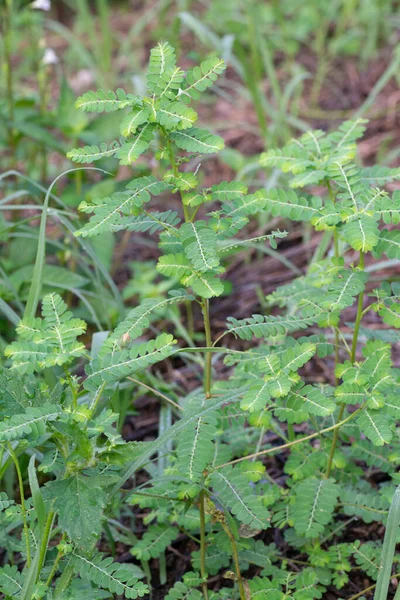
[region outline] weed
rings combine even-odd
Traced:
[[[262,167],[277,167],[291,174],[290,189],[264,189],[250,193],[240,181],[227,181],[202,190],[198,183],[201,170],[192,159],[223,149],[222,138],[195,125],[197,114],[190,104],[208,90],[224,69],[223,61],[213,56],[185,74],[176,64],[174,49],[162,42],[152,50],[147,75],[147,96],[139,97],[120,90],[88,92],[76,101],[81,111],[120,112],[120,139],[71,150],[68,156],[80,164],[115,156],[125,167],[153,152],[163,177],[136,177],[112,196],[81,202],[80,211],[91,216],[76,233],[78,239],[122,231],[158,234],[160,255],[156,269],[168,282],[169,295],[142,299],[107,337],[94,341],[89,355],[85,321],[74,316],[58,294],[43,297],[41,318],[35,314],[41,282],[33,284],[28,311],[17,327],[18,339],[5,349],[12,366],[1,373],[1,411],[2,475],[14,463],[20,495],[19,504],[5,493],[0,498],[4,528],[3,544],[10,561],[0,571],[0,588],[6,597],[25,599],[106,598],[116,594],[129,598],[144,597],[151,586],[149,562],[158,558],[161,582],[166,580],[165,553],[183,534],[191,545],[190,567],[166,595],[167,599],[267,598],[305,600],[322,597],[328,587],[341,591],[356,568],[377,582],[382,594],[390,574],[377,540],[355,540],[348,526],[357,518],[367,523],[390,521],[383,555],[395,562],[393,526],[398,522],[397,493],[389,515],[389,507],[395,491],[397,456],[398,374],[391,361],[391,344],[400,325],[399,286],[382,280],[367,289],[370,261],[380,257],[399,258],[399,231],[390,227],[400,222],[400,194],[380,188],[399,174],[385,167],[359,168],[355,163],[357,141],[364,132],[365,120],[346,121],[335,132],[310,131],[281,149],[265,152],[260,159]],[[215,334],[209,308],[225,290],[223,278],[230,256],[251,245],[277,244],[287,234],[277,231],[247,239],[236,235],[246,229],[253,215],[269,213],[286,221],[304,221],[325,235],[322,247],[306,274],[267,296],[267,308],[279,307],[282,312],[228,317],[222,333]],[[159,437],[151,442],[125,442],[115,425],[126,411],[125,391],[142,389],[161,402]],[[166,324],[170,308],[185,307],[191,323],[191,308],[202,314],[204,332],[202,346],[191,345],[192,334]],[[202,379],[198,386],[183,394],[168,382],[168,372],[180,358]],[[140,565],[116,562],[95,547],[104,531],[111,550],[115,540],[122,540]],[[131,506],[140,506],[147,529],[140,538],[117,520],[124,515],[133,527]],[[360,463],[387,473],[387,482],[374,486]],[[274,479],[273,457],[285,458],[284,478]],[[222,571],[227,584],[213,592],[210,577]],[[375,312],[385,327],[367,327],[368,316]],[[283,536],[287,550],[272,542],[268,530]],[[293,190],[317,186],[326,192],[319,196]],[[227,377],[216,377],[215,366],[223,358]],[[179,195],[181,210],[170,208],[171,194]],[[27,467],[30,492],[27,496],[22,473]],[[226,341],[233,337],[246,343],[231,348]],[[148,330],[157,332],[155,338],[142,337]],[[15,556],[22,556],[21,569],[15,565]],[[312,361],[315,377],[305,367]],[[158,363],[158,374],[148,369]]]

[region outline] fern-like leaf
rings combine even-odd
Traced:
[[[197,119],[197,113],[191,108],[180,102],[172,102],[158,109],[156,114],[157,122],[163,127],[168,130],[181,130],[193,127],[193,125]]]
[[[131,553],[138,559],[147,561],[153,558],[158,558],[177,536],[179,531],[175,527],[168,525],[157,525],[150,527],[143,536],[141,540],[135,544],[135,546],[131,549]]]
[[[9,499],[6,492],[0,492],[0,512],[6,509],[10,506],[14,504],[14,501]]]
[[[203,596],[198,590],[194,589],[185,583],[183,582],[177,582],[169,591],[167,595],[165,596],[165,600],[202,600]]]
[[[149,107],[139,107],[128,115],[126,117],[121,123],[120,130],[122,136],[127,137],[135,133],[138,127],[146,123],[149,118],[151,112]]]
[[[134,139],[126,143],[120,147],[117,153],[117,156],[120,160],[120,165],[129,165],[136,161],[149,147],[154,135],[154,125],[148,123],[139,131],[138,131]]]
[[[269,390],[269,386],[267,381],[261,380],[256,383],[252,384],[249,390],[245,394],[242,400],[240,405],[242,409],[250,412],[258,411],[264,408],[266,404],[267,404],[271,397]]]
[[[205,467],[212,461],[214,453],[214,447],[213,440],[215,437],[217,429],[217,413],[209,413],[207,416],[198,418],[193,424],[184,431],[178,442],[177,452],[179,472],[186,475],[192,482],[199,482],[202,478]]]
[[[358,251],[361,251],[365,253],[373,249],[378,244],[379,238],[379,232],[377,223],[375,219],[367,215],[358,215],[357,217],[350,220],[345,224],[341,230],[344,238],[352,248]]]
[[[215,232],[203,221],[200,220],[195,223],[186,223],[182,225],[179,231],[181,238],[184,251],[188,259],[196,271],[203,272],[210,271],[216,268],[219,264],[219,259],[217,253],[217,240]]]
[[[198,272],[185,275],[181,278],[181,283],[187,287],[191,287],[195,293],[204,298],[216,297],[222,294],[224,290],[224,286],[221,280],[217,277],[215,273],[205,273]]]
[[[191,272],[191,266],[189,261],[183,253],[177,254],[168,254],[159,258],[158,262],[156,267],[158,271],[164,275],[171,277],[175,276],[181,278]]]
[[[399,224],[400,220],[400,194],[398,190],[393,192],[391,199],[388,195],[380,195],[375,204],[374,209],[375,214],[386,224]]]
[[[294,503],[292,507],[291,516],[293,520],[295,529],[299,534],[308,537],[315,537],[321,534],[326,526],[332,518],[339,492],[339,486],[335,483],[333,479],[318,479],[315,477],[311,477],[301,482],[296,488],[296,494]]]
[[[108,590],[114,594],[122,595],[128,599],[132,599],[141,598],[148,594],[148,586],[137,580],[131,569],[129,564],[117,563],[110,557],[105,558],[103,554],[97,553],[93,556],[90,559],[74,551],[71,556],[70,563],[76,573],[86,580],[94,583],[99,587]]]
[[[182,131],[177,131],[171,134],[171,138],[179,148],[189,152],[199,153],[201,154],[214,153],[218,152],[224,148],[224,140],[219,136],[213,135],[205,130],[197,128],[189,128]]]
[[[308,413],[320,416],[327,416],[333,413],[336,406],[335,402],[315,386],[307,385],[306,386],[297,388],[291,391],[289,395],[289,400],[291,399],[302,402],[302,410],[306,410]]]
[[[58,409],[52,405],[47,404],[41,407],[27,408],[25,413],[19,414],[3,420],[0,424],[0,442],[23,439],[30,437],[36,438],[44,434],[46,430],[46,423],[57,419],[60,413]]]
[[[110,112],[122,109],[128,106],[131,106],[139,102],[139,98],[130,94],[127,94],[123,89],[119,88],[115,92],[110,90],[104,90],[100,89],[96,91],[91,90],[78,97],[75,104],[76,108],[86,112]]]
[[[114,230],[125,226],[128,218],[126,220],[120,215],[129,215],[133,207],[139,208],[151,199],[151,195],[159,195],[169,187],[167,183],[159,181],[154,176],[146,176],[132,180],[127,186],[125,192],[117,192],[110,197],[97,200],[91,204],[84,202],[78,207],[81,211],[93,214],[89,222],[74,234],[83,237],[97,235],[106,231]],[[133,216],[131,221],[134,222]]]
[[[302,148],[294,144],[290,144],[281,149],[273,149],[261,154],[260,161],[261,166],[270,167],[276,167],[280,169],[284,172],[292,172],[293,174],[302,173],[310,166],[312,166],[312,162]]]
[[[388,231],[387,229],[383,229],[380,233],[379,238],[379,244],[373,249],[379,257],[383,253],[387,255],[389,258],[393,258],[400,259],[400,231],[396,230]]]
[[[267,529],[269,525],[268,517],[269,513],[262,504],[260,497],[253,494],[247,479],[238,468],[225,467],[212,473],[211,478],[212,485],[220,500],[223,504],[228,506],[233,513],[242,523],[250,526],[254,529]]]
[[[80,148],[73,149],[67,153],[67,158],[77,163],[89,163],[109,157],[114,156],[120,149],[120,144],[115,141],[108,145],[104,142],[100,144],[100,146],[93,145]]]
[[[376,186],[376,185],[383,186],[396,180],[400,178],[400,168],[392,168],[376,165],[372,167],[366,167],[361,170],[361,176],[363,181],[371,185]]]
[[[379,311],[379,315],[382,319],[384,323],[396,328],[400,328],[400,303],[393,303],[383,306]]]
[[[148,90],[152,93],[156,94],[159,92],[162,75],[174,69],[176,65],[176,57],[174,48],[166,42],[158,43],[156,47],[152,48],[146,77]]]
[[[361,118],[357,118],[359,119],[345,121],[339,126],[337,130],[329,134],[330,141],[332,141],[336,148],[345,148],[346,146],[353,145],[355,141],[362,137],[365,131],[368,120]]]
[[[370,439],[375,446],[381,446],[390,442],[393,436],[392,429],[388,420],[379,410],[370,410],[366,407],[357,418],[357,423],[362,431],[368,439]]]
[[[287,317],[275,316],[254,315],[251,317],[240,320],[230,317],[227,319],[228,331],[243,340],[250,340],[254,337],[259,338],[264,338],[273,337],[278,335],[282,335],[309,327],[317,320],[316,316],[305,317],[299,316],[289,316]]]
[[[175,347],[176,341],[171,334],[162,334],[155,339],[146,343],[134,345],[130,350],[123,350],[113,353],[107,353],[101,358],[94,359],[85,369],[87,377],[84,383],[85,388],[90,391],[94,391],[104,382],[111,384],[116,382],[123,378],[128,376],[168,357],[176,351]]]
[[[328,285],[325,293],[321,293],[317,303],[323,308],[328,309],[332,312],[337,311],[341,311],[345,308],[352,306],[355,297],[364,290],[368,278],[368,274],[359,270],[343,269],[339,269],[334,280]]]
[[[211,87],[220,74],[222,74],[226,67],[223,59],[214,57],[200,63],[200,66],[197,66],[187,73],[186,78],[187,86],[182,91],[182,96],[183,98],[187,97],[195,99],[199,98],[200,94],[208,88]]]
[[[17,565],[12,565],[6,564],[4,567],[0,568],[0,591],[6,596],[13,598],[18,598],[22,592],[24,580],[24,576],[18,570]]]
[[[378,577],[381,552],[381,548],[377,543],[372,541],[361,544],[360,540],[356,540],[352,545],[353,556],[358,566],[369,576],[375,581]]]
[[[361,492],[349,486],[341,490],[340,499],[345,514],[351,516],[356,516],[368,524],[374,522],[374,521],[381,522],[386,518],[390,504],[387,498],[380,494],[375,490],[371,488],[371,492]]]
[[[288,232],[275,231],[270,234],[260,236],[248,239],[235,241],[236,242],[229,242],[223,245],[219,250],[219,254],[224,254],[233,250],[241,249],[242,247],[253,246],[253,244],[258,244],[264,242],[269,241],[272,248],[276,248],[277,246],[276,239],[286,238]]]
[[[73,318],[72,313],[67,310],[67,306],[58,294],[49,294],[43,298],[42,309],[43,319],[23,319],[16,329],[20,339],[6,348],[5,353],[12,359],[13,367],[22,374],[41,370],[46,367],[65,364],[84,354],[85,346],[77,341],[77,337],[84,333],[86,329],[86,323],[82,320]]]
[[[144,330],[148,328],[153,320],[161,315],[167,307],[171,305],[193,300],[195,298],[184,291],[178,291],[172,296],[164,299],[148,298],[144,299],[140,305],[129,311],[126,317],[116,328],[106,341],[101,352],[101,355],[110,350],[114,351],[121,348],[124,345],[140,336]]]
[[[166,231],[173,230],[180,221],[179,215],[175,211],[170,210],[162,212],[154,211],[136,217],[130,216],[123,216],[119,219],[118,224],[111,226],[111,230],[115,232],[121,230],[125,230],[133,232],[149,232],[149,234],[153,234],[162,230]]]
[[[281,586],[278,580],[271,580],[266,578],[255,577],[248,581],[249,591],[249,600],[259,600],[263,598],[267,598],[270,600],[281,600],[282,596]]]
[[[271,189],[269,190],[261,190],[254,195],[259,198],[264,200],[264,208],[271,211],[273,216],[280,216],[297,221],[307,221],[319,214],[320,209],[322,205],[322,200],[318,197],[313,197],[308,199],[304,197],[300,197],[293,191],[289,191],[278,189]]]
[[[213,185],[211,189],[212,199],[221,202],[232,201],[247,194],[247,188],[242,182],[232,181],[230,182],[224,181],[220,183]]]

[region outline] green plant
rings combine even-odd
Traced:
[[[276,166],[292,174],[291,188],[319,185],[327,193],[320,196],[283,189],[264,189],[251,193],[238,181],[222,182],[204,190],[197,184],[202,172],[196,158],[224,147],[222,138],[194,126],[198,114],[188,104],[208,89],[224,67],[222,60],[212,57],[186,74],[176,65],[173,47],[163,42],[151,51],[145,98],[106,90],[86,93],[76,101],[81,110],[121,111],[121,141],[71,150],[69,157],[81,163],[114,154],[126,166],[153,150],[163,179],[150,175],[134,178],[122,192],[80,204],[82,212],[91,216],[75,235],[84,238],[122,230],[158,234],[160,255],[156,271],[169,280],[169,296],[143,299],[102,343],[93,338],[91,355],[79,337],[85,334],[85,323],[73,316],[61,298],[53,293],[42,300],[42,317],[35,317],[36,300],[17,328],[18,339],[5,349],[12,366],[2,372],[0,441],[3,445],[2,477],[13,463],[21,500],[16,505],[9,493],[0,497],[8,563],[0,571],[0,589],[7,597],[56,599],[146,596],[156,558],[161,582],[165,580],[165,552],[182,537],[190,542],[191,559],[186,574],[167,593],[166,598],[246,599],[261,598],[304,600],[322,598],[327,589],[342,594],[352,572],[379,581],[381,542],[377,539],[361,542],[351,534],[352,521],[385,522],[394,493],[399,452],[396,424],[398,412],[398,373],[391,361],[391,342],[400,323],[398,284],[379,281],[367,288],[370,256],[398,258],[399,231],[382,227],[400,222],[400,195],[370,186],[397,178],[397,171],[379,167],[364,169],[355,166],[356,142],[364,132],[364,121],[345,122],[336,132],[311,131],[281,150],[268,151],[260,158],[264,167]],[[280,231],[251,237],[251,216],[261,213],[278,216],[284,221],[307,221],[326,237],[307,273],[267,297],[268,307],[285,309],[282,314],[230,315],[222,332],[216,336],[210,314],[211,300],[225,293],[223,277],[230,256],[255,243],[276,245],[286,234]],[[124,393],[140,389],[161,402],[159,437],[151,442],[125,442],[115,426],[125,408]],[[182,305],[202,316],[203,344],[196,347],[187,332],[167,324],[168,308]],[[194,373],[197,384],[180,391],[167,383],[169,372],[183,360]],[[140,565],[118,563],[95,547],[104,530],[103,550],[122,540]],[[139,506],[146,529],[139,539],[134,524],[132,506]],[[374,310],[388,328],[367,327],[367,320]],[[397,563],[392,536],[383,553]],[[219,572],[227,581],[214,591],[211,578]],[[372,466],[387,479],[380,485],[373,485]],[[284,477],[275,478],[273,467],[283,460]],[[217,361],[223,358],[226,377],[216,375]],[[26,499],[23,472],[27,467],[30,497]],[[48,383],[50,374],[59,374],[59,384]],[[176,193],[182,210],[171,210]],[[18,551],[26,565],[13,565]],[[148,329],[156,332],[156,338],[142,338]],[[222,345],[230,336],[237,338],[235,345]],[[267,530],[278,532],[273,544]]]

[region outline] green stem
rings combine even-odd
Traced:
[[[363,308],[364,290],[362,290],[359,295],[355,325],[353,335],[350,360],[352,364],[355,362],[359,331],[362,318]],[[328,462],[326,473],[326,477],[329,478],[332,468],[333,460],[338,440],[339,432],[339,428],[334,430],[334,432]],[[364,254],[360,250],[359,267],[362,271],[364,268]],[[340,408],[338,417],[338,421],[341,421],[345,408],[345,404],[340,404]]]
[[[163,132],[165,137],[171,165],[175,177],[179,176],[178,175],[178,167],[176,163],[174,151],[171,143],[167,133],[163,128]],[[187,316],[188,330],[190,337],[193,337],[194,328],[193,324],[194,322],[192,304],[188,300],[186,303],[186,312]],[[190,222],[191,218],[189,212],[188,207],[184,204],[182,194],[181,195],[181,200],[185,223]]]
[[[206,347],[209,348],[212,346],[211,332],[209,312],[209,302],[207,298],[202,301],[202,309],[204,321],[205,334],[206,340]],[[211,398],[211,365],[212,353],[208,352],[205,355],[205,361],[204,384],[204,390],[207,398]]]
[[[368,592],[374,590],[377,584],[374,584],[350,597],[348,600],[355,600],[359,598],[364,595]],[[397,573],[393,575],[392,578],[393,579],[400,577],[400,573]],[[398,594],[396,592],[396,600],[397,600],[397,598]]]
[[[63,551],[60,549],[57,554],[55,559],[51,570],[47,580],[45,585],[49,588],[57,571],[59,563],[63,555]],[[64,533],[60,541],[64,541],[66,537]]]
[[[247,596],[244,587],[243,579],[241,574],[239,562],[239,558],[237,546],[235,538],[227,524],[221,521],[221,524],[230,541],[231,545],[236,577],[239,589],[240,600],[246,600]]]
[[[363,306],[364,294],[364,290],[362,290],[359,295],[358,300],[358,304],[355,325],[353,335],[352,345],[351,350],[351,362],[353,363],[355,362],[357,346],[360,327],[362,318]],[[364,254],[360,250],[359,267],[362,270],[364,270]]]
[[[339,428],[359,414],[365,406],[365,404],[359,408],[343,420],[329,427],[312,434],[297,439],[291,442],[288,442],[280,446],[274,447],[248,455],[242,457],[217,466],[214,468],[220,469],[226,466],[236,464],[240,462],[261,456],[281,451],[298,444],[315,438],[325,433],[328,433]]]
[[[8,443],[8,451],[14,463],[17,475],[20,495],[22,517],[23,519],[23,527],[25,539],[26,547],[27,562],[27,566],[30,567],[31,563],[31,558],[29,538],[29,532],[27,518],[27,514],[25,502],[23,483],[22,475],[18,459],[13,450],[11,443]]]
[[[194,334],[194,321],[193,314],[192,305],[190,301],[186,301],[185,304],[186,308],[187,322],[187,326],[188,332],[190,337],[193,338]]]
[[[335,428],[333,436],[329,455],[326,473],[326,478],[329,478],[332,469],[334,454],[336,449],[339,433],[339,428]],[[343,402],[340,406],[338,417],[339,423],[342,419],[345,408],[345,404]]]
[[[206,565],[206,551],[205,526],[205,493],[203,489],[200,493],[199,500],[200,532],[200,570],[201,576],[203,580],[202,585],[203,596],[205,600],[208,600],[207,574]]]
[[[162,393],[143,382],[132,377],[128,376],[127,379],[143,387],[148,390],[153,394],[159,397],[164,400],[168,403],[170,404],[180,411],[184,410],[181,406],[171,399]]]
[[[295,434],[293,424],[289,423],[287,425],[287,432],[289,441],[291,441],[291,442],[295,440]]]

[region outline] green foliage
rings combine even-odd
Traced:
[[[214,472],[211,476],[211,481],[221,503],[229,508],[243,524],[247,525],[254,529],[266,529],[268,526],[268,513],[262,506],[261,498],[252,493],[251,488],[247,479],[239,469],[226,467],[222,469]]]
[[[57,511],[59,523],[74,544],[85,549],[96,541],[102,530],[102,518],[106,500],[106,496],[104,490],[90,478],[78,474],[65,480],[52,481],[47,484],[45,489],[51,500],[53,508]]]
[[[111,186],[103,197],[87,194],[79,209],[90,218],[76,233],[77,239],[98,236],[101,241],[116,232],[149,233],[159,253],[150,278],[132,281],[125,296],[134,303],[109,331],[93,333],[56,293],[44,294],[41,317],[23,318],[16,327],[17,339],[6,347],[7,368],[0,374],[0,438],[3,476],[12,463],[17,473],[19,503],[4,493],[0,497],[1,540],[11,563],[0,569],[0,589],[5,596],[67,599],[147,596],[156,564],[163,580],[171,551],[180,554],[183,540],[188,571],[164,594],[172,600],[269,598],[311,600],[345,587],[356,568],[373,581],[379,573],[380,543],[352,541],[349,518],[385,524],[398,474],[399,374],[393,363],[391,342],[400,324],[400,286],[370,276],[364,265],[384,254],[391,259],[399,257],[400,194],[375,187],[398,176],[391,169],[361,169],[355,162],[357,143],[367,124],[362,118],[344,123],[334,132],[310,131],[280,148],[262,153],[259,165],[290,173],[290,189],[265,187],[251,191],[240,181],[224,181],[202,189],[201,155],[222,150],[223,139],[195,125],[199,116],[189,104],[208,91],[225,68],[223,61],[212,56],[186,73],[177,65],[174,48],[164,41],[151,50],[145,92],[141,97],[110,89],[85,93],[76,103],[81,111],[113,112],[123,142],[87,146],[68,153],[77,163],[112,157],[129,167],[146,152],[154,156],[133,179]],[[287,233],[262,226],[273,217],[323,231],[323,242],[303,275],[271,292],[252,316],[243,315],[230,284],[221,278],[238,264],[230,259],[245,250],[247,257],[268,242],[279,259],[279,242]],[[147,410],[148,402],[161,404],[158,437],[151,422],[148,436],[131,428],[132,402],[137,400],[134,411]],[[214,297],[231,294],[232,315],[214,320]],[[215,593],[208,589],[210,576],[226,574],[227,583]],[[113,557],[118,543],[129,549],[129,562],[117,562]],[[138,581],[146,574],[148,586]],[[386,475],[375,478],[377,468]]]
[[[16,565],[10,566],[12,565],[7,564],[2,568],[0,570],[0,590],[5,596],[18,597],[22,590],[23,579]]]
[[[175,538],[177,534],[176,529],[170,526],[163,526],[159,525],[159,526],[150,527],[141,540],[132,548],[131,553],[137,558],[147,560],[151,558],[156,558],[160,556],[168,546]]]
[[[331,519],[334,511],[339,490],[337,484],[331,479],[319,479],[312,477],[306,479],[295,488],[295,497],[293,506],[291,510],[291,517],[293,520],[296,531],[306,537],[315,537],[323,532],[325,527]]]
[[[126,94],[120,87],[115,93],[110,90],[106,91],[102,90],[98,90],[97,92],[89,91],[82,95],[76,102],[76,107],[87,112],[109,112],[122,109],[133,104],[135,97],[129,94]]]
[[[133,345],[130,349],[115,352],[111,349],[100,357],[92,361],[86,368],[85,388],[90,391],[94,391],[104,383],[112,384],[163,359],[169,356],[175,352],[174,346],[176,342],[172,335],[166,334],[162,334],[154,340],[140,344]]]
[[[113,152],[120,160],[121,164],[128,165],[137,160],[150,146],[156,127],[164,132],[169,142],[173,142],[179,148],[189,152],[212,153],[222,149],[224,144],[221,138],[201,129],[192,127],[197,118],[197,113],[185,104],[196,98],[212,84],[225,68],[224,61],[217,59],[209,59],[193,69],[186,76],[182,69],[176,66],[175,50],[166,41],[152,49],[146,80],[148,96],[140,98],[127,94],[120,89],[116,92],[100,90],[86,93],[77,100],[76,107],[82,110],[108,111],[130,108],[132,114],[127,114],[121,124],[120,132],[128,141]],[[89,162],[102,158],[101,153],[105,156],[113,155],[105,146],[99,148],[87,146],[67,153],[70,159],[79,162]]]
[[[187,428],[179,439],[177,446],[177,455],[179,472],[183,475],[187,476],[192,482],[201,482],[203,473],[207,465],[211,463],[215,453],[213,441],[216,437],[217,413],[210,413],[203,417],[198,417],[192,426]]]
[[[94,583],[99,587],[110,591],[115,594],[122,595],[129,599],[143,598],[148,592],[148,587],[137,580],[128,565],[121,564],[113,562],[112,558],[104,558],[103,554],[97,553],[89,559],[79,553],[73,552],[71,563],[74,572],[80,575],[84,579]]]
[[[44,298],[42,306],[42,318],[26,318],[21,321],[17,329],[20,341],[12,343],[6,350],[6,355],[12,358],[14,367],[20,374],[32,373],[47,367],[67,364],[76,358],[82,356],[85,351],[85,346],[77,341],[77,337],[83,334],[86,329],[86,324],[80,319],[73,318],[71,312],[67,311],[67,306],[58,294],[52,294]]]

